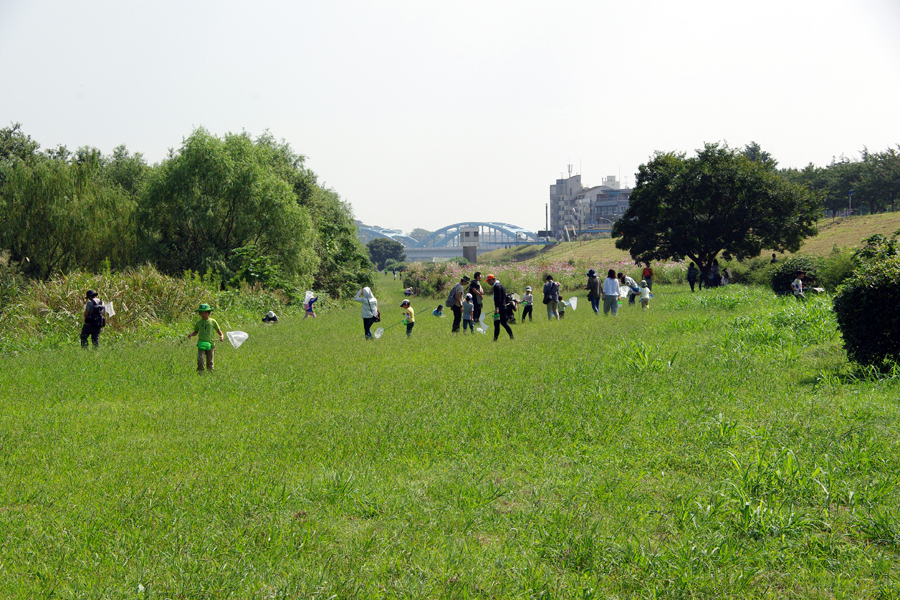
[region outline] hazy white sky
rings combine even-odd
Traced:
[[[0,127],[16,121],[44,147],[92,145],[109,154],[119,143],[157,163],[199,125],[214,133],[270,131],[307,157],[307,165],[351,204],[357,217],[369,224],[401,229],[434,228],[465,220],[503,221],[532,229],[542,228],[549,187],[571,162],[586,184],[598,186],[603,176],[614,175],[633,185],[635,169],[657,150],[693,151],[705,142],[726,141],[737,148],[755,140],[784,166],[824,165],[842,154],[855,158],[863,147],[881,151],[900,142],[900,0],[670,0],[364,1],[346,0],[244,1],[0,0]]]

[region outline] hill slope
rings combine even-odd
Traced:
[[[609,263],[628,260],[628,253],[616,248],[613,240],[608,238],[598,240],[570,242],[555,244],[520,246],[492,251],[478,256],[481,262],[521,261],[536,259],[549,262],[586,259]],[[850,219],[822,220],[818,223],[819,233],[804,243],[798,254],[824,255],[830,252],[835,245],[846,247],[857,247],[864,238],[879,233],[887,236],[900,229],[900,213],[887,213],[875,215],[858,216]]]

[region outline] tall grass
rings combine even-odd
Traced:
[[[55,347],[75,343],[80,333],[87,289],[95,289],[105,303],[113,303],[116,316],[108,319],[102,336],[105,341],[123,340],[134,341],[155,339],[178,334],[196,315],[197,305],[205,302],[215,307],[217,316],[260,317],[269,310],[291,313],[301,311],[300,307],[292,306],[288,297],[283,292],[245,284],[239,289],[221,291],[219,283],[189,272],[181,278],[166,277],[150,265],[122,272],[99,274],[75,273],[57,276],[46,281],[17,280],[12,288],[5,293],[6,302],[0,311],[0,352],[42,347]],[[318,307],[328,306],[330,302],[323,293]]]
[[[580,309],[552,322],[542,318],[515,326],[516,340],[450,333],[450,320],[430,317],[422,299],[412,298],[419,315],[411,340],[395,327],[374,343],[364,341],[359,310],[331,310],[316,320],[287,317],[273,327],[237,320],[251,338],[238,350],[219,344],[216,374],[199,378],[194,372],[195,348],[166,339],[84,352],[71,347],[0,355],[0,465],[0,526],[3,534],[0,597],[329,598],[894,597],[898,592],[898,378],[853,372],[815,298],[805,304],[773,301],[765,290],[730,288],[691,295],[683,286],[660,285],[647,312],[624,305],[615,319]],[[377,293],[385,324],[400,316],[401,285],[383,277]],[[792,352],[754,350],[775,347],[776,339],[787,340]]]

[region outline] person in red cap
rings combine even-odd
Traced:
[[[505,288],[493,274],[488,274],[485,281],[492,289],[495,307],[494,316],[494,341],[498,340],[501,325],[505,329],[508,334],[510,339],[514,339],[513,333],[507,322],[509,317],[510,310],[507,301],[507,296]]]

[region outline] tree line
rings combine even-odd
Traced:
[[[702,272],[714,265],[718,257],[744,259],[759,256],[762,251],[797,252],[805,238],[816,233],[816,222],[824,216],[823,210],[841,210],[849,206],[851,190],[857,202],[865,202],[870,212],[893,208],[900,193],[900,153],[893,149],[880,153],[864,152],[861,162],[835,161],[827,167],[820,168],[810,165],[802,170],[778,169],[776,161],[754,142],[741,149],[733,149],[724,144],[706,144],[693,157],[680,152],[657,152],[648,163],[640,165],[626,211],[614,225],[612,233],[618,248],[628,250],[636,262],[672,259],[690,259]]]
[[[73,152],[63,146],[44,150],[17,123],[0,130],[0,252],[26,276],[45,279],[59,272],[123,269],[149,263],[168,275],[178,276],[186,272],[213,273],[225,283],[259,282],[267,286],[302,289],[314,287],[341,298],[374,281],[367,250],[359,241],[351,208],[335,191],[319,185],[316,175],[304,165],[305,158],[268,133],[255,138],[246,133],[216,136],[199,127],[161,162],[150,166],[142,156],[120,145],[108,156],[96,148],[82,147]]]
[[[781,175],[793,183],[804,185],[818,193],[823,210],[838,212],[850,208],[851,199],[854,214],[867,212],[873,214],[888,210],[895,211],[897,202],[900,197],[900,144],[895,148],[889,148],[881,152],[869,152],[867,148],[863,148],[860,160],[852,160],[844,156],[833,158],[829,166],[817,167],[811,163],[803,169],[788,168],[780,170]]]

